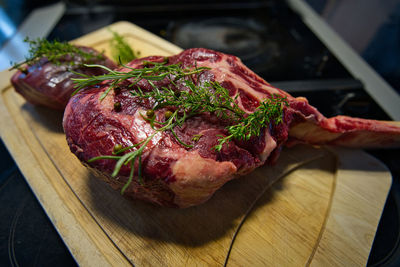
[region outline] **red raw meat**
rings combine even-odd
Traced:
[[[71,70],[89,75],[99,75],[106,72],[100,68],[89,68],[81,65],[84,59],[78,55],[74,56],[66,56],[61,63],[57,65],[49,62],[47,58],[43,58],[31,66],[27,66],[26,73],[19,70],[15,73],[11,79],[12,84],[18,93],[22,95],[27,101],[33,104],[47,107],[58,110],[64,110],[65,107],[73,92],[75,91],[73,82],[70,78],[76,78],[80,76],[71,72]],[[116,68],[117,66],[114,62],[104,56],[103,59],[96,59],[90,62],[90,64],[101,64],[111,68]],[[80,46],[79,48],[86,53],[91,53],[95,55],[100,54],[95,50],[88,47],[84,47]],[[75,65],[71,66],[71,62],[75,62]]]
[[[267,161],[276,161],[283,144],[302,142],[313,144],[330,144],[357,147],[381,147],[400,146],[400,127],[393,122],[385,122],[359,119],[341,116],[328,119],[323,116],[302,97],[296,98],[281,90],[273,87],[249,69],[236,57],[205,49],[187,49],[179,54],[169,58],[168,64],[182,63],[182,68],[193,66],[210,68],[199,75],[197,82],[216,81],[229,91],[232,97],[239,95],[236,101],[241,109],[248,113],[253,112],[260,102],[274,94],[287,97],[288,105],[284,107],[283,122],[276,125],[267,125],[261,134],[247,141],[235,140],[218,152],[213,147],[218,144],[219,135],[227,136],[226,123],[212,114],[203,114],[186,120],[183,126],[175,129],[178,136],[184,143],[193,144],[192,148],[183,147],[169,131],[157,133],[143,151],[143,166],[144,186],[134,179],[125,192],[126,196],[146,200],[160,205],[184,208],[202,203],[211,197],[215,191],[228,181],[253,170]],[[152,108],[152,102],[139,100],[131,95],[126,89],[112,90],[103,101],[99,101],[99,96],[109,87],[106,82],[98,86],[86,88],[72,98],[65,110],[63,125],[71,151],[86,165],[92,168],[116,189],[121,189],[127,182],[130,170],[129,166],[123,166],[117,177],[112,178],[111,174],[115,166],[115,161],[102,159],[87,164],[88,159],[102,155],[111,155],[115,145],[131,146],[142,141],[154,132],[149,123],[140,114]],[[143,68],[143,60],[162,62],[164,57],[155,56],[135,60],[127,65],[136,68]],[[151,84],[143,80],[138,84],[143,91],[152,90]],[[156,116],[158,120],[162,120],[164,111],[158,109]],[[121,103],[121,109],[116,111],[113,106],[116,101]],[[155,84],[164,87],[168,81],[164,80]],[[196,142],[191,138],[201,133],[201,138]],[[183,86],[177,90],[186,90]]]

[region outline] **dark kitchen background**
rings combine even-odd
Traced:
[[[63,1],[65,7],[64,14],[51,30],[48,39],[70,40],[120,20],[130,21],[183,48],[196,47],[206,47],[237,55],[252,69],[268,81],[290,91],[294,96],[303,95],[326,116],[344,115],[385,120],[392,119],[364,88],[363,82],[353,77],[345,67],[302,21],[300,16],[290,8],[286,2],[281,0],[253,1],[174,1],[82,0]],[[32,193],[4,145],[0,144],[0,265],[23,266],[74,266],[75,262]],[[400,0],[306,0],[308,4],[370,65],[400,94]],[[368,262],[368,266],[400,266],[400,211],[399,179],[400,175],[400,150],[372,150],[368,151],[387,165],[393,174],[393,183]],[[0,0],[0,45],[2,50],[17,32],[20,25],[33,9],[61,2],[48,1]]]

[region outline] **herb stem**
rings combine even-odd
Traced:
[[[39,38],[35,40],[25,37],[24,42],[29,44],[29,54],[22,62],[14,64],[11,69],[21,69],[22,66],[26,64],[29,66],[33,65],[43,58],[47,58],[48,61],[52,63],[57,65],[64,64],[73,65],[94,62],[95,59],[100,60],[104,59],[104,55],[90,52],[86,52],[78,47],[73,45],[66,42],[61,42],[56,40],[52,41],[49,41],[43,38]],[[81,57],[82,61],[78,63],[72,59],[76,57]],[[68,57],[73,57],[69,59]]]

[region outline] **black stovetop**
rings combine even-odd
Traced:
[[[284,1],[228,1],[224,2],[208,1],[174,1],[170,2],[154,1],[132,5],[132,1],[118,1],[109,6],[106,1],[97,1],[92,5],[82,6],[76,1],[69,1],[65,15],[50,34],[49,39],[71,40],[117,21],[127,20],[174,43],[183,48],[196,47],[205,47],[240,56],[243,62],[265,79],[273,84],[281,85],[295,96],[303,95],[326,116],[345,115],[372,119],[389,120],[388,116],[364,90],[362,82],[354,78],[350,74],[335,57],[302,22],[300,17],[287,7]],[[1,233],[8,233],[8,246],[0,249],[0,262],[4,262],[6,250],[12,263],[14,258],[20,263],[31,263],[33,259],[40,265],[51,263],[68,266],[74,263],[71,257],[26,185],[16,167],[2,169],[2,177],[0,181],[0,192],[1,206],[7,202],[16,207],[8,210],[2,209],[3,215],[14,219],[6,222],[2,219]],[[385,163],[393,173],[393,185],[388,198],[371,253],[368,266],[378,265],[395,266],[400,264],[399,227],[400,222],[399,149],[395,150],[371,150],[367,151]],[[46,234],[37,236],[31,231],[32,227]],[[52,245],[43,245],[48,242]]]
[[[67,12],[58,26],[49,37],[65,40],[71,40],[89,32],[91,28],[103,27],[113,22],[121,20],[127,20],[152,32],[183,48],[204,47],[239,56],[247,66],[270,82],[279,81],[319,79],[353,79],[347,71],[303,23],[283,2],[271,1],[233,2],[213,4],[196,4],[186,1],[175,1],[180,3],[157,4],[157,8],[146,5],[112,7],[113,13],[108,12],[109,8],[87,8],[71,7]]]

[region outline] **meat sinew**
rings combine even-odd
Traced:
[[[285,92],[273,87],[242,64],[237,57],[205,49],[188,49],[179,54],[168,58],[168,64],[180,63],[182,68],[199,67],[208,67],[193,79],[195,83],[200,84],[209,81],[217,82],[228,91],[240,109],[249,114],[253,113],[262,101],[275,95],[286,97],[287,105],[283,105],[282,123],[268,123],[258,136],[254,136],[247,140],[232,140],[218,152],[215,148],[221,138],[229,134],[226,128],[228,123],[214,114],[206,112],[186,119],[184,123],[174,129],[175,136],[171,131],[155,131],[145,114],[154,107],[154,99],[144,99],[133,95],[129,91],[139,89],[144,92],[172,84],[174,79],[165,79],[152,83],[141,80],[130,87],[122,86],[110,91],[103,100],[99,100],[100,95],[109,88],[109,82],[104,82],[100,85],[86,88],[73,97],[66,107],[63,124],[70,149],[83,163],[97,172],[115,189],[122,189],[127,183],[131,170],[129,165],[123,165],[116,177],[111,177],[117,161],[110,159],[101,159],[87,162],[92,158],[104,155],[111,155],[116,146],[128,147],[144,141],[150,135],[154,134],[143,150],[140,167],[135,161],[135,175],[141,170],[142,181],[136,176],[124,192],[126,196],[149,201],[160,205],[184,208],[202,203],[211,197],[213,193],[229,180],[250,172],[267,161],[273,162],[278,156],[282,146],[287,143],[334,144],[355,147],[383,147],[400,146],[400,127],[394,122],[385,122],[352,118],[343,116],[328,119],[323,116],[303,98],[294,98]],[[163,62],[166,58],[155,56],[134,60],[127,65],[133,68],[142,68],[150,62]],[[163,108],[155,110],[155,118],[159,121],[165,120],[166,112]],[[188,90],[184,84],[174,83],[172,87],[176,91]],[[187,148],[182,143],[192,145]],[[125,68],[121,71],[130,71]]]
[[[118,66],[104,55],[97,57],[100,53],[93,49],[88,47],[78,46],[81,51],[94,55],[94,59],[88,61],[80,55],[76,54],[63,57],[58,64],[54,64],[44,57],[38,61],[22,70],[21,68],[15,73],[11,79],[12,84],[18,93],[22,95],[28,102],[37,105],[45,106],[54,109],[63,111],[74,90],[74,84],[71,78],[76,78],[80,76],[70,71],[74,71],[88,75],[99,75],[106,72],[100,68],[91,68],[83,66],[83,63],[104,65],[110,68],[115,68]]]

